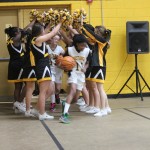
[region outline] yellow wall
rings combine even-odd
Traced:
[[[107,93],[117,93],[134,69],[134,55],[131,54],[127,55],[126,48],[126,22],[129,21],[150,21],[150,1],[148,0],[114,0],[112,1],[104,1],[103,3],[104,25],[112,30],[112,33],[111,48],[108,52],[107,57],[107,77],[105,85],[105,87],[106,91],[110,87],[113,82],[114,84]],[[142,54],[138,55],[138,63],[139,69],[145,79],[150,86],[150,79],[149,77],[150,73],[150,69],[148,69],[150,64],[150,54]],[[134,78],[131,79],[128,85],[134,89],[135,89],[135,76],[134,74]],[[131,92],[128,88],[124,88],[123,93],[127,93]],[[146,87],[143,92],[149,92],[149,91]],[[126,58],[128,58],[127,59],[124,66],[123,65]],[[97,6],[96,3],[92,5],[95,6],[93,5]],[[144,86],[143,82],[142,81],[142,86]]]
[[[0,3],[0,8],[6,9],[9,5],[11,9],[12,8],[26,7],[35,8],[44,5],[48,6],[51,5],[71,5],[71,9],[72,13],[75,9],[84,8],[88,14],[88,20],[90,18],[90,23],[94,25],[101,25],[103,20],[104,25],[108,28],[112,30],[111,47],[107,54],[107,76],[106,81],[104,87],[108,94],[115,94],[119,91],[122,86],[134,69],[134,54],[127,54],[126,49],[126,21],[150,21],[150,1],[148,0],[102,0],[102,6],[100,0],[93,0],[92,4],[88,5],[85,0],[77,1],[59,1],[26,3],[8,3],[6,6],[6,3]],[[140,71],[147,82],[150,86],[150,77],[149,79],[150,71],[149,67],[150,63],[150,54],[139,54],[138,57],[138,64]],[[135,74],[134,77],[130,80],[129,85],[133,89],[135,89]],[[123,93],[132,93],[128,88],[124,88]],[[150,92],[146,87],[143,92]],[[143,81],[141,86],[144,86]],[[19,16],[20,20],[21,18],[20,14]]]

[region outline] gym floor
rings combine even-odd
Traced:
[[[145,96],[143,102],[138,96],[137,98],[111,99],[110,98],[109,103],[112,109],[112,114],[105,117],[97,118],[93,117],[93,115],[88,115],[79,111],[78,106],[75,104],[72,105],[70,110],[71,120],[71,124],[63,124],[59,122],[59,118],[61,114],[61,105],[58,105],[56,111],[52,113],[55,117],[55,119],[50,121],[40,121],[36,119],[26,118],[21,114],[14,114],[12,107],[13,103],[0,103],[0,150],[59,150],[99,150],[150,150],[150,141],[149,143],[150,135],[150,98]],[[48,108],[49,105],[47,101],[46,107],[48,114],[49,112]]]

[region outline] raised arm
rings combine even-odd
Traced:
[[[73,40],[72,42],[72,40],[73,39],[66,35],[66,34],[63,30],[61,30],[59,31],[62,37],[63,42],[67,45],[72,45]]]
[[[60,28],[62,23],[59,23],[51,32],[38,37],[37,37],[36,41],[36,45],[41,45],[42,42],[46,42],[47,41],[57,34]]]
[[[52,25],[50,21],[49,23],[46,27],[44,31],[46,35],[48,32],[49,34],[50,29]]]
[[[84,24],[83,27],[83,33],[87,34],[85,35],[87,36],[93,40],[97,42],[106,43],[107,41],[108,40],[104,38],[100,36],[99,36],[96,34],[94,32],[89,26],[88,24]]]
[[[32,28],[36,21],[36,18],[31,21],[33,22],[31,22],[22,30],[27,31],[28,29],[32,30]]]
[[[75,28],[74,30],[70,24],[68,27],[68,29],[69,29],[71,33],[75,35],[75,34],[79,34]]]

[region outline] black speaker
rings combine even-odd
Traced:
[[[126,37],[127,49],[127,53],[132,54],[140,54],[149,53],[149,22],[147,21],[128,21],[126,24]]]

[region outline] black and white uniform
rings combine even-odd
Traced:
[[[23,75],[22,77],[23,71],[23,64],[24,52],[21,44],[17,47],[14,46],[13,41],[12,39],[8,39],[7,42],[7,47],[9,52],[10,58],[8,69],[8,82],[22,82],[23,80]]]
[[[27,35],[26,39],[25,48],[26,52],[25,50],[24,61],[23,69],[24,67],[23,74],[23,81],[27,82],[30,81],[35,81],[37,80],[35,70],[35,63],[32,63],[31,60],[35,58],[34,57],[31,51],[30,52],[31,46],[30,48],[31,44],[30,35]]]
[[[84,68],[86,62],[89,55],[89,53],[90,49],[88,48],[86,48],[82,51],[78,52],[75,48],[74,46],[72,47],[68,47],[68,55],[74,58],[76,62],[76,66],[74,67],[70,73],[70,75],[68,79],[68,83],[75,83],[77,85],[77,89],[81,91],[82,91],[82,90],[84,86],[85,80],[85,75],[83,71],[82,73],[82,69]]]
[[[48,52],[50,56],[50,65],[52,76],[52,81],[54,81],[56,83],[62,83],[62,80],[63,70],[59,68],[55,65],[55,57],[61,55],[59,54],[64,54],[64,52],[65,52],[61,46],[57,45],[58,46],[54,49],[56,50],[52,50],[48,44],[47,46]]]
[[[88,78],[91,72],[92,68],[91,64],[92,60],[92,50],[91,45],[88,44],[88,48],[90,49],[88,60],[89,64],[88,68],[86,70],[85,74],[86,80],[89,80],[89,78]]]
[[[94,31],[90,30],[90,28],[85,24],[83,28],[83,30],[86,35],[87,36],[93,41],[95,42],[94,46],[92,50],[92,58],[91,65],[92,69],[91,67],[91,72],[87,78],[87,80],[90,80],[95,82],[104,83],[106,75],[106,61],[105,56],[107,52],[107,46],[109,39],[106,39],[99,36],[94,33]]]
[[[48,51],[46,47],[46,43],[44,42],[43,42],[41,47],[36,46],[35,43],[36,38],[33,38],[31,44],[31,53],[32,53],[34,57],[31,58],[31,62],[34,63],[35,61],[35,71],[38,82],[44,81],[47,80],[51,80],[51,74],[49,62],[49,56]]]

